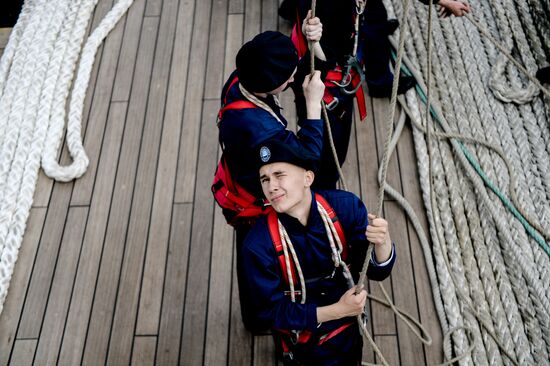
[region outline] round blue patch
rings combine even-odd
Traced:
[[[268,147],[264,146],[260,148],[260,157],[262,162],[268,162],[271,156],[271,153]]]

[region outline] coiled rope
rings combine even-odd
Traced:
[[[81,128],[83,104],[93,64],[98,47],[131,5],[134,0],[119,0],[90,35],[83,47],[89,21],[98,0],[66,1],[29,0],[24,2],[23,8],[0,61],[0,313],[5,300],[32,203],[38,171],[41,164],[47,175],[59,181],[68,181],[80,177],[86,171],[88,160],[82,145]],[[67,119],[67,145],[73,161],[71,165],[62,167],[57,163],[65,122],[65,108],[72,86],[72,91]],[[76,80],[72,82],[78,64]]]
[[[443,133],[433,131],[434,137],[454,136],[450,144],[425,141],[427,122],[423,123],[418,105],[427,101],[421,75],[416,77],[425,96],[406,95],[408,109],[414,124],[413,133],[418,157],[421,182],[435,183],[432,189],[426,189],[429,184],[422,184],[434,248],[423,245],[434,293],[436,307],[445,335],[444,353],[447,360],[455,355],[471,355],[458,360],[459,364],[549,364],[548,274],[550,265],[542,237],[547,239],[549,188],[547,172],[548,154],[548,109],[540,98],[534,98],[531,103],[518,106],[498,103],[487,85],[482,83],[490,78],[491,63],[498,58],[494,48],[502,50],[482,32],[457,19],[434,24],[434,32],[426,31],[426,14],[420,5],[407,20],[413,28],[412,39],[407,39],[407,49],[413,64],[428,65],[426,57],[435,57],[433,73],[437,84],[435,100],[441,100],[441,108],[430,102],[431,112]],[[506,19],[517,25],[517,13],[527,20],[524,4],[495,1],[482,1],[476,8],[493,35],[502,32],[509,38],[506,27],[496,27],[492,16],[495,6],[503,9]],[[512,206],[522,203],[523,215],[538,226],[538,236],[527,229],[523,222],[514,220],[515,213],[506,203],[501,207],[487,191],[487,179],[496,183],[495,187],[511,186],[511,192],[517,191],[519,197]],[[486,146],[499,146],[509,159],[493,158],[493,150],[476,149],[467,156],[464,145],[459,140],[473,142],[480,139],[488,141]],[[422,39],[422,34],[434,35],[436,55],[425,50],[426,39]],[[517,70],[508,66],[508,75],[515,86],[520,85]],[[531,53],[522,51],[522,57],[529,57]],[[472,158],[478,162],[478,168],[473,167]],[[434,148],[429,155],[427,150],[432,144]],[[474,137],[462,138],[461,134]]]

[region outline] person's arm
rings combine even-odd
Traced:
[[[314,42],[313,45],[314,54],[317,59],[324,61],[328,60],[327,59],[325,54],[320,43],[322,36],[323,27],[321,22],[319,18],[311,16],[311,9],[307,14],[307,15],[302,24],[302,32],[306,38],[307,42]]]
[[[367,271],[367,276],[370,280],[381,281],[388,277],[392,270],[396,257],[395,249],[390,237],[388,227],[388,223],[383,218],[374,218],[369,225],[369,217],[375,217],[368,214],[365,206],[359,198],[355,197],[353,201],[347,204],[348,226],[346,230],[346,237],[350,246],[351,261],[352,266],[355,270],[354,276],[357,276],[362,267],[367,249],[370,241],[374,244],[374,249],[370,259],[370,264]],[[341,213],[337,211],[340,218],[346,217],[345,213]]]
[[[358,315],[363,312],[367,296],[366,292],[363,288],[359,294],[355,295],[356,285],[343,294],[338,302],[327,306],[318,307],[316,312],[317,316],[317,322],[320,323]]]
[[[384,219],[371,214],[368,215],[369,221],[369,225],[367,226],[365,234],[368,241],[374,245],[374,250],[375,260],[377,264],[387,262],[392,254],[392,243],[388,227],[388,222]]]

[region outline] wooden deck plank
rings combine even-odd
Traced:
[[[396,251],[398,263],[392,271],[393,296],[395,305],[415,318],[419,319],[419,312],[416,297],[414,277],[408,232],[406,225],[397,225],[393,224],[391,228],[391,234],[396,246]],[[400,354],[401,360],[407,360],[407,364],[412,365],[419,365],[426,364],[424,356],[424,352],[420,352],[423,347],[422,343],[406,325],[403,321],[397,318],[396,322]],[[406,222],[406,218],[399,205],[395,202],[387,201],[385,205],[386,220],[390,223]],[[384,311],[392,313],[387,307]]]
[[[260,32],[261,26],[261,20],[262,2],[259,0],[252,1],[245,1],[245,19],[243,39],[243,43],[247,42]]]
[[[120,259],[124,248],[123,241],[127,218],[128,204],[124,204],[114,186],[115,180],[119,183],[132,185],[123,181],[124,173],[124,164],[120,164],[121,147],[125,148],[122,142],[127,110],[128,106],[126,102],[114,102],[110,109],[107,127],[98,168],[98,180],[95,186],[91,203],[89,225],[91,229],[86,232],[85,243],[93,248],[87,247],[93,265],[85,264],[87,269],[86,276],[81,279],[82,283],[92,283],[96,290],[96,299],[92,300],[93,293],[89,290],[79,289],[86,292],[84,304],[78,297],[73,299],[74,306],[87,314],[91,311],[90,320],[80,326],[78,335],[85,338],[87,329],[87,345],[82,344],[83,340],[78,342],[77,353],[84,352],[84,361],[87,361],[88,354],[93,350],[97,351],[94,356],[105,353],[105,349],[100,354],[101,346],[108,341],[109,329],[116,288],[114,278],[107,278],[110,285],[107,289],[101,286],[105,283],[104,275],[114,265],[120,268]],[[120,231],[121,238],[112,239],[114,230]],[[113,203],[106,207],[103,202],[112,202]],[[74,329],[74,324],[67,329]],[[93,303],[93,311],[89,308]],[[100,340],[96,341],[98,334]],[[118,172],[119,176],[115,178]]]
[[[384,144],[387,132],[386,125],[391,111],[390,106],[389,99],[385,98],[373,98],[373,102],[375,125],[376,131],[379,161],[381,163],[384,156]],[[400,192],[402,191],[399,170],[399,166],[396,153],[393,153],[390,158],[387,170],[387,175],[386,179],[387,183],[395,189]],[[394,200],[390,196],[385,195],[385,200]],[[400,113],[396,113],[394,121],[398,119]],[[378,189],[378,184],[376,184],[376,188]]]
[[[277,361],[275,355],[275,345],[273,339],[271,335],[262,335],[260,336],[255,336],[254,339],[253,366],[264,366],[277,365]]]
[[[89,205],[93,188],[95,182],[100,150],[105,133],[105,126],[107,122],[114,79],[116,75],[117,67],[124,29],[122,21],[115,28],[107,39],[103,47],[103,56],[100,63],[97,81],[94,90],[94,95],[91,105],[89,117],[85,119],[93,121],[85,131],[84,144],[90,162],[85,175],[81,178],[75,181],[75,185],[71,201],[71,205]]]
[[[0,28],[0,57],[2,57],[4,50],[8,42],[11,32],[12,28]]]
[[[144,128],[139,154],[138,168],[136,178],[123,262],[120,277],[108,355],[107,363],[116,365],[129,363],[132,345],[132,337],[135,332],[136,321],[148,233],[150,226],[152,204],[155,178],[160,147],[160,142],[162,127],[162,120],[167,82],[166,57],[162,52],[154,52],[160,20],[156,17],[145,17],[143,25],[144,31],[150,33],[149,52],[155,54],[151,81]]]
[[[157,338],[156,336],[135,336],[134,339],[134,343],[132,356],[131,363],[132,366],[149,366],[155,364],[155,353]]]
[[[359,179],[361,183],[361,194],[360,196],[370,212],[376,210],[377,194],[378,180],[377,182],[378,160],[378,152],[376,146],[377,141],[375,132],[373,106],[371,97],[366,99],[367,114],[367,118],[364,122],[355,124],[357,151],[359,167]]]
[[[61,245],[58,261],[56,267],[46,311],[36,352],[36,359],[45,364],[55,364],[57,359],[60,348],[68,309],[74,282],[76,275],[77,266],[88,215],[88,207],[75,207],[69,209],[65,231]]]
[[[234,250],[233,245],[233,229],[226,222],[221,210],[216,209],[215,214],[212,239],[213,243],[210,268],[209,298],[208,302],[206,335],[205,354],[205,365],[223,365],[228,364],[228,353],[229,339],[231,311],[231,283],[232,258]]]
[[[160,16],[163,10],[163,3],[165,3],[161,0],[147,0],[144,16]]]
[[[229,346],[228,365],[252,365],[253,338],[252,334],[245,329],[241,319],[241,312],[237,280],[236,265],[236,256],[233,257],[232,270],[231,279],[232,277],[231,306],[230,333]],[[232,246],[235,247],[235,242]]]
[[[32,208],[27,223],[27,229],[21,245],[16,265],[12,276],[10,288],[0,316],[0,365],[7,365],[13,346],[29,283],[32,271],[32,267],[37,251],[46,217],[47,208]]]
[[[267,30],[273,31],[277,30],[278,26],[277,22],[278,18],[278,1],[268,0],[262,0],[262,4],[261,9],[262,7],[261,18],[261,31],[269,31]]]
[[[59,183],[54,186],[52,194],[52,204],[49,205],[43,232],[33,268],[27,296],[23,310],[17,335],[18,338],[38,338],[54,272],[64,229],[73,184],[69,183]]]
[[[201,365],[204,359],[205,335],[208,301],[207,290],[209,283],[208,269],[210,265],[212,249],[212,228],[214,213],[214,204],[209,184],[216,164],[218,145],[212,143],[217,138],[217,130],[213,128],[202,128],[200,136],[200,151],[198,156],[196,177],[195,192],[188,273],[186,296],[183,327],[183,341],[180,357],[185,359],[189,365]],[[219,105],[217,101],[205,101],[203,105],[203,115],[206,120],[215,120]]]
[[[126,118],[131,128],[125,129],[119,161],[123,162],[118,168],[111,206],[113,210],[108,217],[98,208],[97,214],[93,206],[102,204],[93,199],[91,213],[99,215],[97,219],[100,223],[95,226],[90,226],[90,233],[86,232],[83,258],[87,259],[79,264],[79,270],[68,320],[65,338],[69,337],[62,346],[60,361],[65,364],[72,364],[79,363],[82,356],[88,323],[88,317],[83,318],[82,314],[89,316],[93,300],[95,285],[99,270],[102,247],[97,244],[111,239],[118,247],[122,247],[125,240],[133,188],[135,183],[136,169],[148,95],[143,91],[148,91],[152,66],[154,43],[156,39],[156,27],[144,26],[144,32],[137,32],[143,37],[139,45],[136,68],[132,83],[133,87]],[[116,282],[109,278],[105,291],[116,291]],[[105,234],[105,227],[101,225],[100,219],[109,220],[109,231],[106,238]]]
[[[170,216],[172,212],[173,193],[175,189],[175,184],[180,140],[181,136],[183,107],[182,106],[182,96],[185,96],[185,90],[187,75],[187,68],[189,57],[189,45],[191,37],[191,28],[193,12],[188,8],[185,2],[180,2],[177,12],[178,16],[175,32],[175,40],[173,48],[171,68],[164,119],[163,133],[153,201],[153,210],[150,236],[148,240],[149,243],[168,243]],[[162,296],[162,285],[165,272],[157,270],[164,266],[163,257],[149,253],[163,250],[154,246],[148,246],[147,260],[145,264],[144,277],[141,293],[140,307],[138,315],[137,334],[156,333],[157,329]]]
[[[360,196],[360,185],[358,168],[357,143],[356,135],[354,126],[352,125],[349,144],[345,162],[342,167],[343,174],[348,190],[359,196]],[[354,116],[353,124],[358,123],[356,118]]]
[[[224,53],[226,48],[227,22],[228,15],[227,14],[227,0],[215,0],[212,7],[209,37],[207,42],[208,50],[206,61],[206,70],[204,97],[206,99],[218,99],[220,96],[220,92],[224,82]]]
[[[183,308],[184,309],[187,274],[191,227],[193,204],[175,204],[173,207],[171,230],[164,286],[161,316],[158,337],[158,343],[156,357],[156,364],[161,365],[174,365],[179,363],[179,350],[182,339]]]
[[[399,346],[397,341],[397,337],[392,335],[381,335],[379,336],[375,336],[374,340],[389,365],[401,365],[401,362],[399,352]],[[417,364],[409,363],[406,360],[406,365],[411,366],[418,366],[422,364]],[[381,363],[380,358],[376,357],[375,361],[379,364]]]
[[[241,14],[236,14],[234,15],[229,15],[227,23],[227,35],[225,47],[224,69],[223,78],[224,82],[228,79],[230,75],[236,68],[235,63],[236,56],[243,42],[243,36],[244,16]],[[220,93],[218,92],[218,98]]]
[[[16,340],[14,347],[13,355],[10,361],[12,365],[22,366],[33,365],[33,360],[36,348],[37,343],[37,339],[27,339],[23,340]]]
[[[170,84],[171,65],[177,18],[178,1],[171,0],[163,3],[158,39],[156,49],[154,66],[147,115],[147,119],[155,122],[160,135],[159,150],[157,157],[158,165],[151,189],[154,189],[149,233],[147,242],[152,244],[147,247],[138,313],[138,322],[136,328],[136,334],[156,334],[158,330],[158,322],[160,318],[162,287],[169,235],[169,228],[176,172],[176,166],[179,142],[179,131],[181,122],[173,118],[165,119],[166,115],[171,114],[168,108],[177,106],[166,106],[168,91]]]
[[[417,235],[411,223],[407,222],[414,275],[416,296],[420,313],[419,319],[427,330],[432,338],[432,346],[424,346],[424,351],[426,355],[426,363],[430,365],[438,364],[443,362],[442,347],[442,331],[436,311],[433,299],[433,295],[427,270],[425,259],[421,245]],[[400,140],[397,146],[400,162],[401,173],[403,182],[403,192],[404,196],[413,208],[419,219],[426,235],[429,235],[427,219],[422,199],[417,168],[416,154],[414,148],[411,128],[407,124],[404,129]]]
[[[180,145],[180,152],[178,162],[178,170],[176,184],[175,202],[180,203],[193,202],[194,196],[199,145],[199,137],[201,125],[203,124],[202,111],[202,103],[205,83],[204,78],[206,71],[206,63],[207,47],[205,47],[210,29],[211,0],[204,1],[196,1],[195,6],[195,10],[193,32],[189,65],[189,76],[192,78],[188,80],[184,108],[182,139]]]
[[[119,59],[119,66],[116,75],[112,93],[112,101],[128,101],[131,94],[132,85],[134,78],[134,71],[138,73],[137,65],[139,44],[141,37],[142,26],[146,0],[135,0],[126,15],[126,23],[124,29],[124,34]]]
[[[240,14],[244,13],[244,6],[245,0],[229,0],[229,3],[228,14]]]

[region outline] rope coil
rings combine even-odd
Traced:
[[[83,47],[88,25],[98,0],[71,1],[67,0],[50,1],[42,0],[30,0],[24,2],[21,13],[0,61],[0,313],[5,300],[31,207],[40,161],[47,175],[59,181],[68,181],[79,177],[85,172],[88,162],[82,143],[81,131],[82,113],[86,91],[98,47],[131,5],[134,0],[119,0],[86,41]],[[67,145],[74,163],[63,168],[57,163],[65,122],[66,106],[72,85],[72,91],[67,125]],[[72,81],[78,64],[78,71],[74,85]]]

